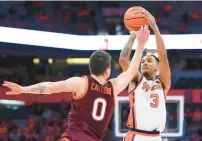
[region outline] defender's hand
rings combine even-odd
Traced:
[[[4,81],[4,82],[3,86],[7,87],[12,90],[8,92],[5,93],[8,95],[17,95],[22,93],[23,91],[23,87],[17,84],[10,82]]]
[[[137,37],[137,41],[139,45],[144,46],[149,37],[150,33],[150,30],[149,30],[147,25],[144,26],[143,25],[139,31],[138,30]]]

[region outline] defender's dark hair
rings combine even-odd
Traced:
[[[108,68],[111,66],[111,57],[107,52],[103,51],[96,51],[90,56],[89,69],[90,69],[90,73],[96,75],[102,75],[106,70]]]

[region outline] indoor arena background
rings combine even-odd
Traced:
[[[125,12],[129,7],[137,5],[144,7],[154,15],[157,23],[163,36],[168,51],[168,55],[172,74],[172,87],[169,93],[170,96],[182,96],[184,99],[182,113],[183,117],[179,119],[180,113],[179,107],[168,107],[168,115],[167,119],[169,126],[168,128],[173,128],[173,132],[178,131],[178,123],[182,122],[182,134],[178,137],[165,137],[164,140],[175,141],[202,141],[202,49],[202,2],[137,2],[133,1],[129,2],[114,2],[110,1],[100,2],[71,2],[67,1],[61,2],[28,2],[0,2],[0,78],[2,83],[5,80],[12,81],[24,86],[29,85],[43,81],[52,81],[63,80],[73,76],[81,76],[89,73],[88,68],[89,57],[93,50],[101,49],[106,50],[112,55],[113,60],[112,73],[112,77],[116,77],[121,71],[118,61],[120,51],[127,40],[129,34],[123,23],[123,16]],[[64,93],[58,95],[42,96],[27,95],[15,96],[6,96],[5,92],[9,90],[0,86],[0,141],[57,141],[65,128],[65,124],[70,106],[71,97]],[[122,141],[122,137],[118,137],[116,133],[116,125],[119,124],[120,128],[125,128],[125,122],[127,118],[128,110],[128,104],[123,104],[120,109],[119,123],[112,119],[108,128],[104,141]],[[151,41],[146,45],[151,52],[155,49],[155,43],[151,36]],[[122,91],[122,95],[127,94]],[[115,109],[114,117],[117,112]]]

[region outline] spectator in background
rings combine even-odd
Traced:
[[[163,6],[163,13],[164,17],[167,17],[165,18],[169,17],[170,12],[172,11],[172,7],[171,3],[166,2]]]
[[[50,119],[51,115],[52,115],[52,111],[49,109],[45,109],[42,116],[44,117],[42,118],[48,119],[46,120]]]
[[[12,21],[16,21],[17,19],[16,12],[16,8],[13,6],[15,5],[11,6],[8,10],[8,19]]]
[[[199,14],[197,10],[198,9],[193,9],[191,14],[192,18],[192,20],[199,20],[200,18]]]
[[[109,22],[107,25],[107,30],[110,36],[111,35],[115,35],[116,31],[115,33],[116,23],[114,22]]]
[[[23,133],[21,136],[20,134],[19,141],[26,141],[26,137]]]
[[[121,69],[119,63],[118,63],[115,61],[113,61],[112,73],[111,74],[113,78],[118,76],[121,72]]]
[[[181,21],[180,19],[181,23],[184,23],[186,25],[189,23],[190,19],[187,11],[186,11],[182,14]]]
[[[193,114],[192,113],[190,108],[186,108],[185,114],[185,118],[189,124],[191,122]]]
[[[197,108],[195,112],[193,114],[193,121],[198,123],[201,122],[202,118],[202,114],[200,110]]]

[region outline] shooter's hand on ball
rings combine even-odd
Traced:
[[[145,17],[146,17],[150,26],[153,30],[154,31],[155,31],[159,30],[157,25],[155,19],[148,11],[144,10]]]

